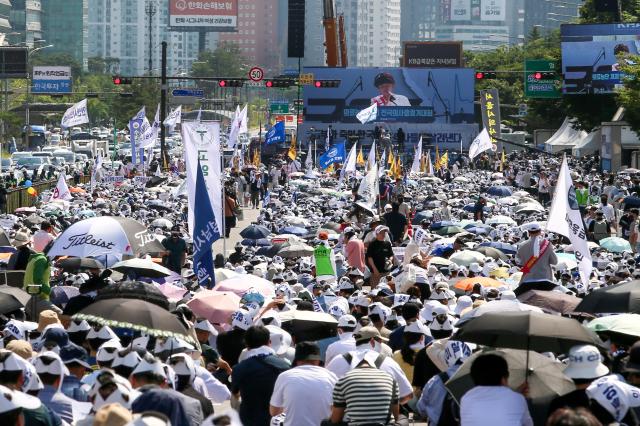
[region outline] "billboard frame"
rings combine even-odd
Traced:
[[[403,62],[402,66],[406,68],[464,68],[463,41],[404,41],[402,44],[402,56]],[[407,45],[420,46],[448,46],[450,47],[456,45],[458,49],[458,55],[457,59],[458,63],[456,66],[444,66],[440,65],[430,66],[417,66],[408,64]]]

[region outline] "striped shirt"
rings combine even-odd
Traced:
[[[336,382],[333,392],[333,406],[345,409],[345,413],[349,420],[349,425],[375,424],[386,425],[390,417],[390,404],[398,404],[398,385],[391,375],[380,370],[366,366],[353,369]]]

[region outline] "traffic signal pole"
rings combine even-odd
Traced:
[[[161,44],[162,49],[161,62],[161,76],[160,109],[160,138],[161,160],[162,166],[166,169],[168,165],[167,160],[165,141],[166,137],[166,131],[164,123],[166,116],[166,106],[168,85],[167,82],[167,42],[163,41]]]

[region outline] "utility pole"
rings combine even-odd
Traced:
[[[161,163],[164,168],[168,166],[165,146],[166,130],[164,123],[166,116],[166,105],[168,85],[167,82],[167,42],[163,41],[161,44],[162,48],[161,55],[161,88],[160,111],[160,137],[161,159]]]
[[[152,75],[153,64],[152,55],[153,50],[152,39],[152,33],[153,17],[157,12],[157,8],[154,2],[151,0],[145,4],[145,12],[148,16],[148,22],[149,40],[148,52],[149,56],[148,61],[148,69],[149,75]]]

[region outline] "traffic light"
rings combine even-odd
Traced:
[[[219,87],[243,87],[244,83],[244,80],[240,79],[229,79],[225,80],[219,80],[218,83]]]
[[[113,83],[116,85],[123,85],[132,84],[132,79],[128,77],[117,76],[113,76],[112,79]]]
[[[496,79],[497,78],[497,74],[496,72],[488,71],[479,71],[475,73],[475,76],[476,80],[492,79]]]
[[[335,88],[340,86],[341,81],[339,80],[315,80],[314,85],[317,88]]]
[[[276,79],[266,80],[265,83],[265,87],[270,88],[287,88],[291,86],[295,86],[296,85],[296,81],[292,79],[282,79],[278,78]]]
[[[555,72],[534,72],[533,76],[535,80],[550,80],[555,79],[556,75]]]

